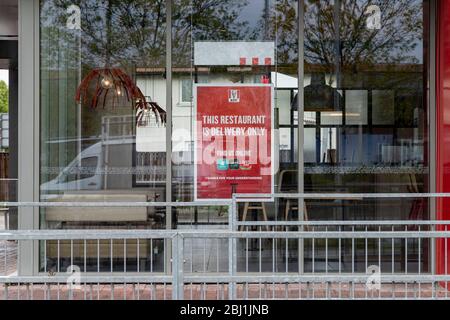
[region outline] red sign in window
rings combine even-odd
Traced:
[[[273,120],[273,86],[269,85],[197,85],[195,101],[196,111],[195,164],[195,195],[197,200],[228,199],[235,193],[268,194],[273,193],[273,152],[272,148]]]

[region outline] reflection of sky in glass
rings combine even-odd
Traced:
[[[366,59],[376,64],[423,64],[423,0],[379,0],[375,1],[365,0],[341,0],[340,19],[342,31],[340,40],[343,47],[343,61],[355,60],[362,64]],[[308,0],[305,15],[305,55],[308,62],[321,64],[331,59],[335,51],[336,39],[333,26],[336,22],[334,12],[334,1],[330,0],[315,1]],[[376,5],[380,8],[382,29],[376,30],[366,28],[366,20],[369,16],[364,13],[369,5]],[[369,46],[364,46],[366,40]],[[319,59],[325,57],[329,59]]]
[[[267,1],[261,0],[251,0],[253,1],[248,1],[248,3],[242,10],[239,17],[239,22],[244,22],[244,21],[248,23],[250,28],[253,29],[257,27],[257,24],[263,16],[266,3],[269,8],[270,8],[272,1],[268,0]]]
[[[257,31],[261,32],[263,30],[257,30],[265,27],[260,24],[264,15],[265,7],[267,6],[269,14],[273,16],[275,1],[271,0],[247,0],[245,5],[242,9],[236,22],[245,22],[251,31]],[[405,56],[405,60],[398,63],[411,63],[414,59],[417,64],[423,64],[423,44],[422,39],[417,38],[411,42],[415,44],[415,48],[403,54]],[[387,4],[389,7],[389,2],[384,1],[352,0],[342,0],[348,3],[356,2],[360,7],[364,8],[369,4],[378,4],[382,7]],[[394,17],[396,24],[401,25],[404,23],[404,16]],[[393,47],[389,55],[394,56],[400,54],[399,48]],[[424,2],[421,0],[412,0],[409,4],[420,5]],[[329,2],[333,4],[333,1],[322,1],[322,4]],[[357,16],[361,14],[361,12],[357,12]]]
[[[237,19],[234,23],[246,23],[245,29],[236,40],[242,40],[249,39],[253,32],[254,36],[252,39],[263,40],[261,39],[269,40],[264,35],[264,23],[263,18],[266,6],[271,17],[274,17],[274,12],[275,0],[250,0],[242,1],[235,0],[226,2],[226,6],[229,6],[231,10],[240,4],[245,4],[240,10]],[[82,24],[87,24],[86,20],[88,16],[98,15],[100,19],[97,21],[92,20],[91,22],[98,25],[90,25],[93,34],[83,33],[83,59],[85,64],[90,57],[92,65],[100,66],[105,64],[103,54],[93,52],[90,48],[96,37],[98,46],[98,52],[104,52],[104,48],[106,40],[105,23],[105,7],[100,4],[96,12],[86,13],[86,9],[97,1],[90,0],[82,3]],[[148,36],[139,46],[133,45],[127,40],[116,42],[124,45],[114,53],[119,60],[138,60],[148,64],[149,51],[153,55],[151,59],[153,64],[157,59],[162,61],[160,57],[163,50],[164,41],[158,41],[156,47]],[[43,1],[41,13],[43,13],[41,22],[43,26],[55,27],[65,30],[64,19],[60,19],[65,16],[65,4],[55,9],[57,3],[66,3],[63,1],[59,2],[55,1]],[[417,45],[408,52],[403,52],[405,59],[393,63],[410,63],[414,59],[416,63],[423,64],[423,45],[421,39],[416,39],[410,40]],[[390,49],[390,56],[396,56],[399,52],[399,48],[394,46]],[[354,1],[363,6],[368,3],[368,0],[344,0],[350,3]],[[139,16],[136,8],[140,8],[139,4],[135,7],[131,6],[132,16]],[[406,0],[410,3],[421,4],[422,0]],[[158,31],[164,38],[164,28],[162,25]],[[146,6],[153,10],[154,6],[150,0]],[[121,22],[113,18],[114,27]],[[149,23],[149,31],[156,26]],[[403,20],[400,16],[397,23],[401,24]],[[295,6],[295,1],[293,0],[288,3]],[[207,33],[214,33],[214,30],[208,30]],[[64,55],[64,50],[61,50],[59,54]],[[70,37],[70,32],[68,37],[76,40],[74,36]],[[122,25],[119,30],[125,30]],[[383,63],[383,61],[377,61],[374,63]],[[68,5],[72,1],[66,1]],[[64,40],[60,35],[60,41]],[[68,43],[67,48],[72,47]],[[320,3],[325,3],[329,1],[324,1]],[[199,39],[204,37],[200,35]],[[51,58],[50,62],[55,60]],[[174,48],[178,47],[174,44]],[[72,49],[76,51],[76,47]],[[380,0],[380,2],[387,3]]]
[[[4,81],[8,86],[9,84],[9,71],[7,70],[0,70],[0,81]]]
[[[129,1],[125,2],[88,0],[75,2],[81,7],[81,34],[76,30],[70,30],[66,27],[67,15],[66,8],[75,1],[65,0],[46,0],[41,2],[41,41],[43,50],[49,50],[51,54],[56,54],[60,56],[44,61],[52,68],[57,69],[56,64],[58,60],[65,59],[72,63],[79,59],[78,55],[81,35],[82,60],[84,65],[93,68],[102,67],[106,65],[115,66],[126,66],[133,64],[148,66],[162,66],[165,58],[165,5],[159,5],[161,1]],[[111,32],[108,34],[108,12],[110,12]],[[50,46],[60,49],[51,51]]]
[[[423,42],[421,41],[417,41],[415,42],[417,46],[413,52],[411,52],[411,55],[417,59],[419,64],[423,64]]]

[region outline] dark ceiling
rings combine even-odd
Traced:
[[[17,37],[18,33],[18,0],[0,0],[0,38],[4,38],[3,39],[11,37]]]

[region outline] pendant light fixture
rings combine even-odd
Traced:
[[[146,98],[130,76],[120,68],[112,67],[112,31],[112,16],[113,8],[117,3],[110,0],[106,2],[106,43],[104,55],[105,59],[105,67],[91,70],[81,81],[76,91],[75,101],[80,104],[89,105],[91,109],[96,109],[100,104],[103,109],[109,108],[114,109],[119,102],[125,102],[132,107],[136,116],[136,123],[139,127],[139,119],[144,115],[145,111],[149,111],[159,118],[161,122],[166,122],[166,112],[155,102],[147,102]]]
[[[75,98],[78,103],[88,104],[91,109],[96,109],[100,105],[105,109],[109,107],[114,109],[117,102],[125,96],[126,101],[134,106],[136,110],[136,125],[140,126],[142,118],[146,113],[146,111],[152,112],[158,119],[162,123],[166,124],[166,111],[156,102],[149,102],[138,87],[134,83],[132,79],[122,70],[118,68],[103,68],[92,70],[81,82],[77,89]],[[95,88],[91,94],[92,88]]]
[[[136,103],[136,107],[146,107],[146,100],[140,89],[136,86],[132,80],[124,71],[119,68],[102,68],[92,70],[81,82],[77,89],[75,98],[78,103],[89,104],[92,109],[96,109],[100,103],[103,108],[110,107],[114,108],[116,104],[122,96],[125,96],[128,102]],[[91,95],[90,93],[90,89],[94,89]],[[89,98],[91,99],[89,103]]]

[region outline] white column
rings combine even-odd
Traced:
[[[38,160],[39,132],[36,125],[39,121],[38,102],[39,75],[37,62],[39,58],[38,26],[39,0],[19,0],[19,27],[18,66],[19,70],[18,107],[18,201],[35,201],[38,197],[38,170],[39,162]],[[38,255],[37,245],[30,241],[20,241],[18,251],[18,275],[32,275],[37,271],[35,267]],[[18,208],[18,228],[23,230],[34,229],[38,227],[38,210],[34,208]]]

